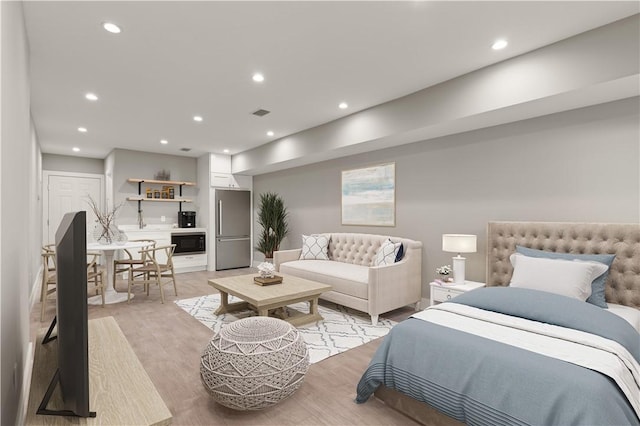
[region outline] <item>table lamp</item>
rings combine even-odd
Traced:
[[[442,239],[442,250],[446,252],[452,252],[457,253],[457,256],[453,257],[453,270],[454,284],[464,284],[465,280],[465,258],[460,255],[460,253],[472,253],[477,251],[476,246],[477,239],[476,235],[456,234],[443,234]]]

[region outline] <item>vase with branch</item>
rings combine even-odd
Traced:
[[[114,207],[109,211],[103,212],[92,197],[88,196],[87,202],[96,217],[96,224],[93,231],[93,236],[96,242],[103,244],[124,244],[127,239],[126,234],[118,229],[115,223],[116,214],[123,204],[121,203]]]

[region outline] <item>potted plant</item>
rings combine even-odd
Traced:
[[[287,219],[288,213],[282,199],[277,194],[268,192],[260,195],[260,204],[258,210],[258,223],[262,228],[256,248],[259,251],[264,254],[265,259],[273,259],[273,252],[278,250],[280,244],[288,232],[288,226]]]

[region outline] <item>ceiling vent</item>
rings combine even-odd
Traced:
[[[180,148],[180,150],[184,152],[188,152],[191,151],[191,148]]]
[[[262,109],[258,109],[258,110],[252,113],[252,114],[257,116],[260,117],[264,116],[270,113],[270,111]]]

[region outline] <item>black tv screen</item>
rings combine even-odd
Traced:
[[[56,316],[57,326],[58,356],[57,371],[50,385],[49,397],[57,382],[60,386],[63,403],[62,410],[46,410],[47,395],[40,406],[45,409],[41,414],[90,417],[96,414],[89,411],[88,327],[87,289],[86,211],[65,213],[55,235],[57,281],[57,312]]]

